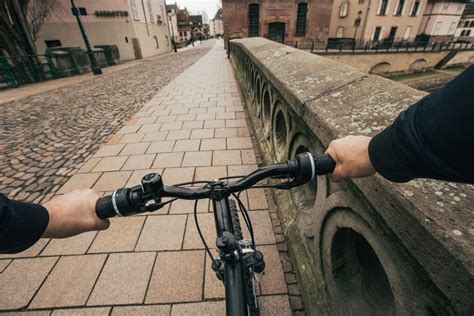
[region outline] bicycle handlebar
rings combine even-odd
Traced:
[[[153,173],[144,176],[141,184],[130,188],[124,188],[114,191],[112,195],[103,197],[98,200],[96,204],[96,212],[99,218],[107,218],[117,216],[126,216],[147,211],[154,211],[164,206],[160,199],[166,197],[190,200],[196,200],[210,197],[214,189],[213,184],[217,184],[229,194],[246,190],[265,178],[274,177],[285,176],[293,180],[285,186],[281,184],[280,188],[285,189],[306,184],[312,180],[318,175],[324,175],[333,172],[335,165],[334,160],[328,155],[322,155],[314,156],[307,152],[297,155],[295,160],[290,160],[285,163],[265,166],[258,169],[241,179],[235,182],[227,184],[218,181],[212,182],[204,187],[198,189],[175,186],[164,186],[160,175]],[[153,199],[157,203],[147,206],[146,204]]]

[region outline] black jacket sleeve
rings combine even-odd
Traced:
[[[369,144],[369,157],[374,167],[383,177],[395,182],[404,182],[420,177],[474,184],[474,66],[471,66],[444,87],[425,97],[401,113],[393,124],[374,137]]]
[[[47,210],[42,205],[11,200],[0,193],[0,253],[18,253],[32,246],[42,235],[48,225],[49,217]]]

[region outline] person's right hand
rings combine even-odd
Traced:
[[[331,177],[334,182],[339,182],[348,178],[355,178],[371,176],[376,173],[376,172],[370,160],[368,152],[368,147],[371,137],[363,136],[348,136],[332,141],[325,153],[330,155],[336,163],[335,169],[331,176]]]
[[[84,232],[96,230],[104,230],[108,228],[110,224],[109,220],[100,218],[96,215],[95,206],[99,196],[94,190],[88,189],[84,190],[77,190],[55,198],[42,205],[47,209],[49,216],[49,220],[48,225],[42,237],[45,238],[64,238],[73,236]]]

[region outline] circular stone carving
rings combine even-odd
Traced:
[[[323,228],[322,253],[324,276],[336,310],[336,314],[369,315],[394,315],[396,310],[394,298],[386,271],[382,262],[381,257],[388,261],[389,255],[383,249],[380,243],[365,222],[349,210],[343,209],[337,209],[332,212]],[[377,244],[377,250],[374,249],[373,243]]]
[[[271,120],[271,100],[270,93],[268,88],[266,88],[263,92],[263,105],[262,109],[263,113],[262,117],[265,129],[266,134],[268,134],[269,128],[270,130]]]
[[[255,105],[257,108],[257,112],[260,117],[260,115],[261,109],[260,111],[261,105],[261,83],[260,78],[258,75],[256,81],[256,86],[254,91],[255,97]]]
[[[275,114],[273,117],[273,126],[272,130],[273,134],[273,144],[275,156],[276,160],[280,162],[286,158],[285,154],[287,147],[287,136],[288,132],[286,120],[285,115],[278,101],[275,107]]]

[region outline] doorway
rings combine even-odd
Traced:
[[[282,43],[283,43],[285,38],[285,23],[279,22],[272,22],[274,23],[269,23],[268,30],[268,39]]]
[[[397,29],[397,27],[391,27],[390,32],[388,38],[387,38],[389,42],[393,42],[394,41]]]

